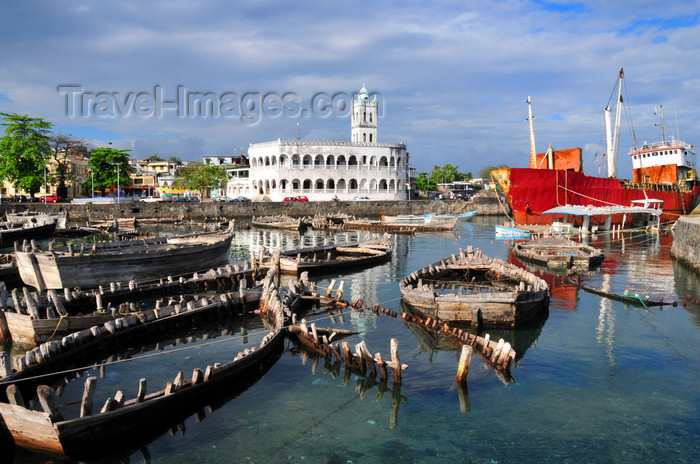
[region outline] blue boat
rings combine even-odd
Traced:
[[[531,236],[530,233],[522,230],[511,227],[496,225],[495,228],[496,238],[526,238]]]
[[[464,212],[460,214],[459,215],[459,219],[462,220],[466,220],[468,221],[472,219],[477,213],[477,211],[475,210],[473,211]]]

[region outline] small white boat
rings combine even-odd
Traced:
[[[476,210],[472,211],[464,212],[458,215],[459,219],[462,220],[470,221],[477,213],[477,211]]]
[[[531,236],[531,233],[516,228],[498,225],[495,225],[495,231],[496,237],[501,238],[526,238]]]

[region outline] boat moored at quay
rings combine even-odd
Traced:
[[[498,184],[509,201],[514,221],[519,224],[546,225],[563,218],[564,214],[544,214],[550,209],[566,206],[619,207],[632,207],[640,203],[662,205],[661,222],[674,222],[679,216],[687,214],[697,205],[700,198],[700,182],[697,177],[695,147],[672,136],[668,140],[663,129],[663,115],[661,111],[662,141],[654,143],[635,144],[629,153],[632,163],[633,176],[631,180],[616,178],[621,108],[624,72],[620,69],[617,99],[617,106],[614,130],[611,125],[611,110],[609,105],[605,110],[607,149],[605,155],[607,161],[608,177],[597,177],[584,174],[581,147],[555,151],[550,147],[546,153],[535,153],[532,111],[528,97],[531,146],[530,163],[529,168],[505,168],[492,171],[491,176]],[[623,224],[626,218],[623,212],[612,216],[608,224]],[[580,217],[574,221],[582,222]]]

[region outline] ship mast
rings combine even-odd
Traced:
[[[537,163],[536,156],[535,144],[534,131],[534,127],[533,122],[534,118],[532,113],[531,102],[530,96],[528,96],[526,102],[528,105],[528,112],[529,110],[528,118],[529,126],[530,148],[531,151],[530,156],[530,167],[535,168]]]
[[[622,95],[622,87],[624,75],[623,69],[621,67],[619,74],[619,78],[617,104],[615,119],[614,131],[611,134],[610,119],[610,107],[606,105],[605,112],[606,139],[607,143],[607,159],[608,177],[615,177],[616,171],[616,163],[619,144],[619,134],[623,100]]]

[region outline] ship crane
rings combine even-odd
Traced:
[[[616,177],[616,164],[619,145],[619,137],[621,114],[622,113],[621,108],[623,102],[622,93],[622,89],[624,74],[622,67],[619,73],[619,78],[617,103],[615,118],[614,133],[611,129],[611,123],[610,119],[611,115],[611,110],[610,106],[606,106],[605,111],[605,121],[607,150],[607,159],[608,177]]]

